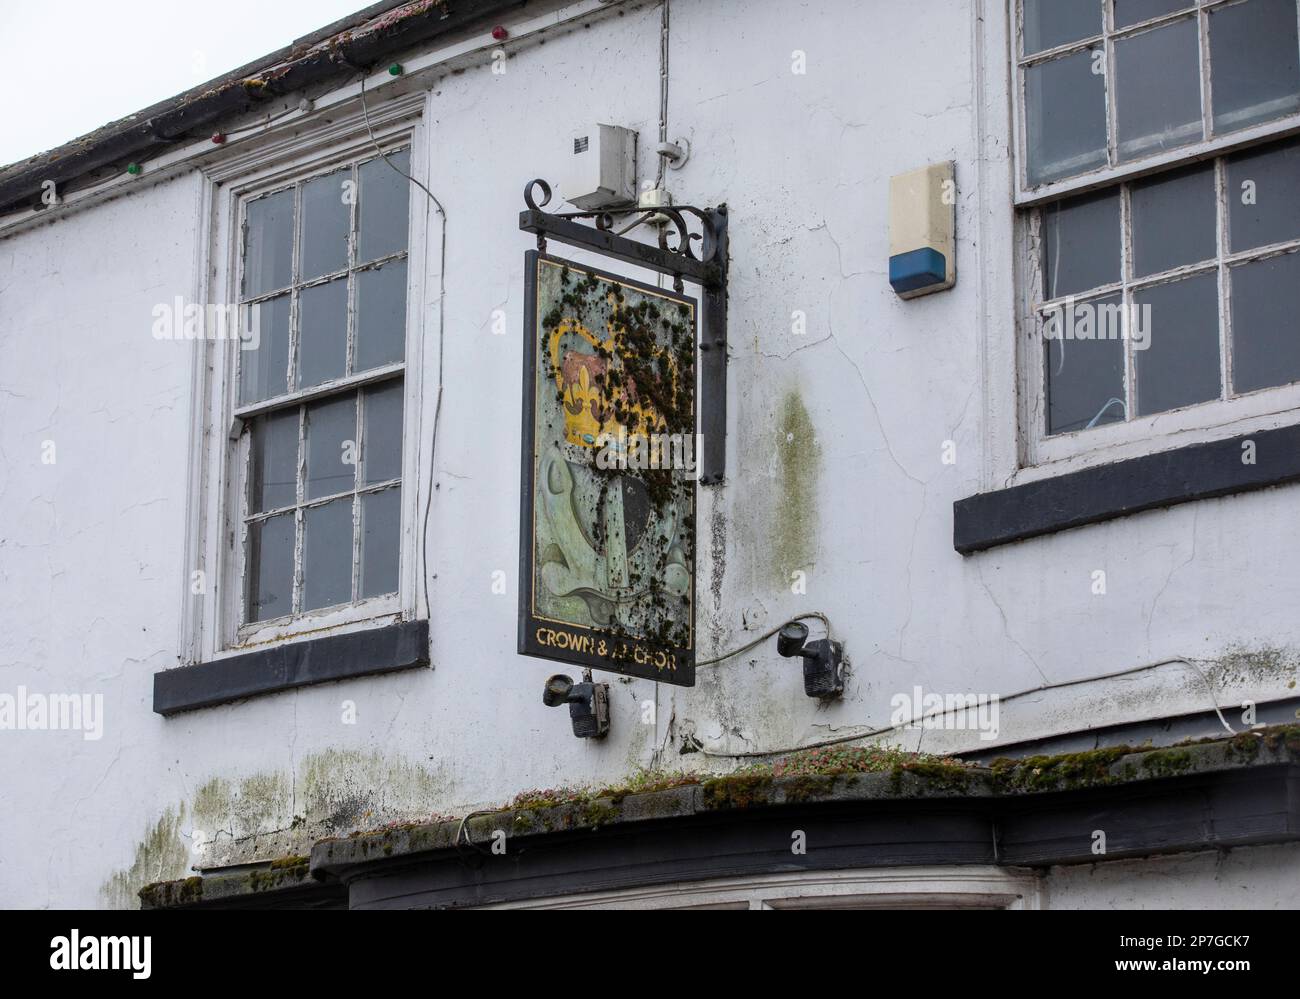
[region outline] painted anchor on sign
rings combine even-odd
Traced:
[[[570,463],[558,450],[543,459],[542,494],[545,513],[556,541],[540,554],[542,584],[554,595],[579,597],[585,603],[594,625],[636,627],[630,613],[649,592],[648,581],[656,570],[656,551],[671,544],[663,571],[662,590],[677,597],[686,596],[691,579],[683,550],[673,542],[679,530],[678,511],[670,508],[662,517],[649,501],[643,485],[632,476],[615,476],[594,496],[580,496]],[[589,520],[578,515],[581,508],[591,509],[593,515]],[[655,544],[644,543],[653,537]]]

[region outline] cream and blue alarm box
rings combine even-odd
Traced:
[[[889,280],[894,291],[902,298],[907,299],[947,289],[955,285],[955,196],[954,165],[951,161],[932,165],[892,177],[890,183],[889,240]]]

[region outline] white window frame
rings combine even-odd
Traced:
[[[248,434],[241,431],[246,418],[276,402],[238,406],[237,340],[203,341],[196,365],[195,386],[203,405],[196,406],[196,439],[202,441],[191,477],[191,534],[186,556],[188,584],[196,571],[203,572],[204,591],[195,595],[188,586],[182,625],[182,658],[193,662],[217,659],[273,643],[382,626],[416,618],[423,598],[417,587],[423,553],[419,511],[429,472],[419,458],[426,416],[421,385],[427,314],[427,232],[429,205],[418,187],[411,185],[408,220],[406,349],[402,369],[404,399],[398,593],[262,622],[244,623],[244,505]],[[253,198],[376,156],[375,143],[385,152],[410,148],[410,175],[426,185],[427,152],[422,118],[428,95],[416,93],[385,100],[368,95],[369,129],[359,103],[314,122],[298,123],[289,134],[280,134],[205,169],[203,199],[204,229],[199,250],[204,269],[196,301],[237,304],[243,211]],[[302,396],[330,397],[378,380],[399,366],[392,365],[330,382]]]
[[[1014,135],[1013,196],[1015,258],[1015,367],[1018,390],[1016,468],[998,484],[1014,484],[1193,443],[1300,423],[1300,384],[1267,388],[1176,409],[1083,430],[1047,436],[1045,414],[1044,344],[1036,314],[1040,306],[1038,208],[1069,196],[1125,186],[1121,193],[1121,222],[1126,235],[1122,246],[1129,247],[1129,182],[1178,166],[1189,166],[1300,133],[1300,113],[1250,128],[1033,188],[1026,187],[1024,67],[1052,56],[1105,43],[1107,66],[1107,105],[1109,157],[1114,164],[1115,112],[1109,86],[1114,77],[1113,39],[1188,16],[1186,12],[1152,18],[1112,34],[1114,0],[1105,0],[1103,10],[1105,33],[1019,59],[1024,14],[1022,0],[1007,0],[1010,107]],[[1228,206],[1223,161],[1216,166],[1216,260],[1201,266],[1191,266],[1141,280],[1133,279],[1129,252],[1121,257],[1121,281],[1110,290],[1123,292],[1127,304],[1132,289],[1198,273],[1218,271],[1220,310],[1220,372],[1223,385],[1231,386],[1231,336],[1227,270],[1233,263],[1300,250],[1300,240],[1238,253],[1225,253]],[[1212,128],[1209,68],[1204,67],[1201,111],[1206,132]],[[1241,0],[1195,0],[1203,38],[1209,11]],[[1134,379],[1131,345],[1126,341],[1126,380]]]
[[[1201,106],[1204,139],[1184,146],[1119,163],[1115,149],[1117,113],[1112,83],[1115,79],[1114,41],[1189,16],[1187,10],[1164,15],[1114,30],[1114,0],[1103,0],[1103,32],[1022,58],[1020,54],[1023,31],[1023,0],[1007,0],[1009,19],[1015,30],[1009,33],[1009,55],[1014,96],[1012,115],[1015,151],[1016,203],[1017,208],[1056,200],[1064,196],[1110,186],[1121,180],[1132,179],[1177,164],[1205,159],[1243,147],[1258,144],[1262,139],[1300,132],[1300,112],[1237,131],[1216,135],[1213,129],[1212,90],[1212,65],[1204,44],[1210,10],[1238,4],[1246,0],[1187,0],[1187,8],[1196,7],[1202,71]],[[1074,176],[1030,187],[1027,183],[1026,67],[1067,54],[1099,46],[1104,47],[1106,69],[1105,88],[1108,164]],[[1300,4],[1297,4],[1297,22],[1300,29]]]

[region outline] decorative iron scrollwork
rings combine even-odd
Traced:
[[[720,243],[714,215],[692,205],[658,207],[651,209],[631,208],[620,211],[557,212],[547,213],[556,218],[578,221],[590,220],[598,231],[624,236],[643,226],[654,226],[657,230],[657,244],[662,251],[705,264],[714,262]],[[552,188],[545,180],[538,178],[529,182],[524,189],[524,201],[531,211],[542,211],[552,198]],[[698,223],[699,231],[691,231],[690,219]],[[628,219],[628,224],[616,229],[618,222]],[[693,246],[700,243],[700,254],[696,253]],[[541,195],[539,202],[535,195],[539,190]],[[539,245],[543,239],[539,233]]]
[[[527,207],[531,210],[538,211],[545,207],[550,202],[552,195],[552,190],[550,186],[545,180],[538,178],[529,182],[524,189],[524,197]],[[540,188],[542,193],[542,199],[539,205],[535,200],[533,192],[535,188]]]

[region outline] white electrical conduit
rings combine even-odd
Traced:
[[[1211,706],[1228,734],[1237,734],[1226,720],[1217,703],[1214,689],[1208,677],[1194,659],[1178,657],[1103,674],[1054,683],[1040,684],[999,698],[999,704],[1021,697],[1056,689],[1131,675],[1166,665],[1181,664],[1188,666],[1197,672],[1209,692]],[[698,751],[709,757],[734,759],[766,757],[837,745],[893,732],[923,723],[928,719],[942,717],[957,710],[953,708],[930,713],[896,725],[864,730],[853,734],[791,747],[762,751],[750,751],[738,753],[716,752],[701,747]],[[697,666],[706,666],[749,650],[781,629],[782,625],[746,646],[718,657],[698,663]],[[825,616],[817,611],[790,619],[794,621],[815,617],[827,623],[829,638],[829,624]]]

